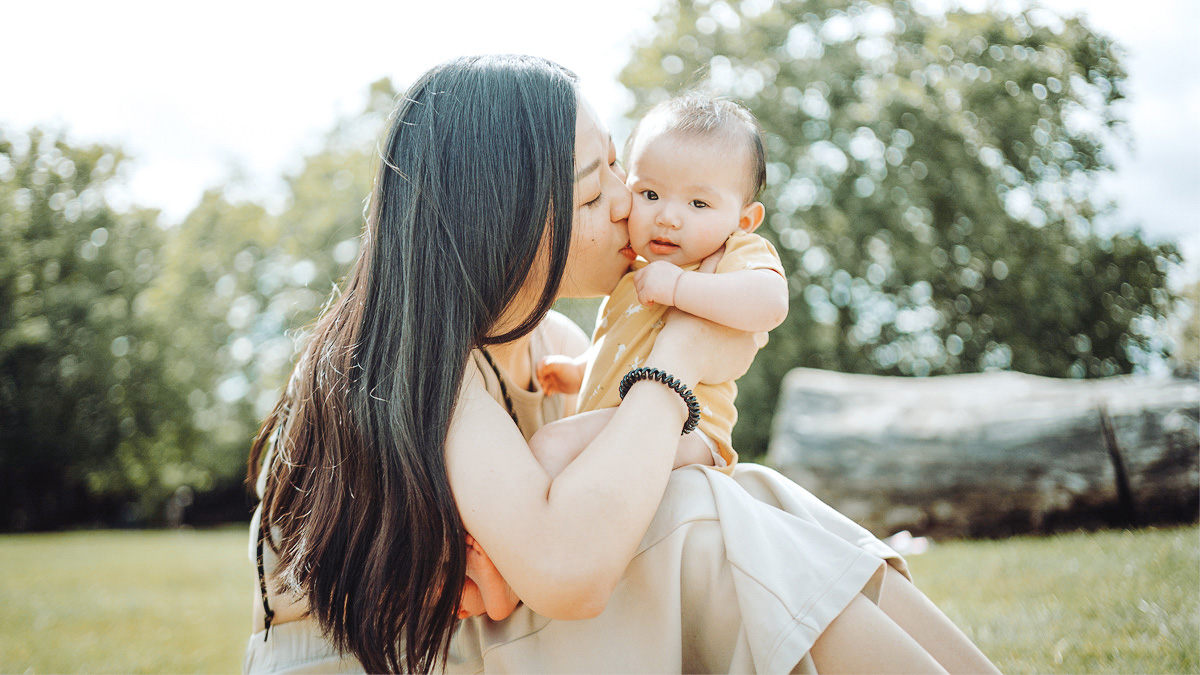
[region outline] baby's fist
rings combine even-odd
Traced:
[[[565,356],[554,355],[545,357],[539,361],[536,367],[536,377],[543,391],[547,396],[560,393],[569,394],[577,394],[581,388],[582,382],[583,369],[572,359]]]
[[[669,262],[660,260],[652,262],[634,274],[634,282],[640,304],[650,305],[657,303],[666,306],[675,306],[675,290],[679,280],[684,272],[677,266]]]

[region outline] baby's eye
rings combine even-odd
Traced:
[[[653,201],[658,199],[657,193],[652,190],[646,190],[642,192],[644,197],[648,200]]]
[[[709,205],[704,201],[696,199],[698,200],[692,200],[691,205],[697,208],[708,208]]]

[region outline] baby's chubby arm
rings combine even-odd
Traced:
[[[670,262],[654,261],[635,274],[634,281],[640,302],[647,305],[657,303],[675,307],[690,314],[736,329],[755,332],[768,331],[780,325],[786,317],[788,309],[788,289],[786,279],[775,271],[767,269],[742,270],[717,274],[712,272],[715,267],[706,261],[698,271],[685,271]]]
[[[544,357],[536,364],[535,375],[542,389],[546,395],[552,395],[560,393],[574,395],[579,393],[587,364],[596,351],[594,347],[589,347],[584,353],[576,357],[572,357],[564,355],[551,355]]]
[[[551,353],[556,355],[543,358],[541,362],[534,364],[534,375],[546,395],[564,394],[564,416],[573,415],[576,409],[578,391],[581,386],[585,367],[594,349],[590,344],[590,340],[574,322],[555,311],[551,311],[545,320],[547,345]],[[545,369],[546,364],[551,364],[549,369]]]

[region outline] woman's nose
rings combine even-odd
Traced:
[[[610,201],[610,220],[614,223],[618,223],[626,220],[630,216],[632,201],[632,194],[623,181],[614,181],[612,188],[612,197]]]

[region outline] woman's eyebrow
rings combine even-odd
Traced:
[[[575,182],[577,183],[593,172],[600,166],[601,160],[598,158],[578,172],[575,176]],[[610,133],[606,135],[607,147],[612,146],[612,138]]]
[[[600,160],[596,159],[575,175],[575,182],[577,183],[599,168],[600,164]]]

